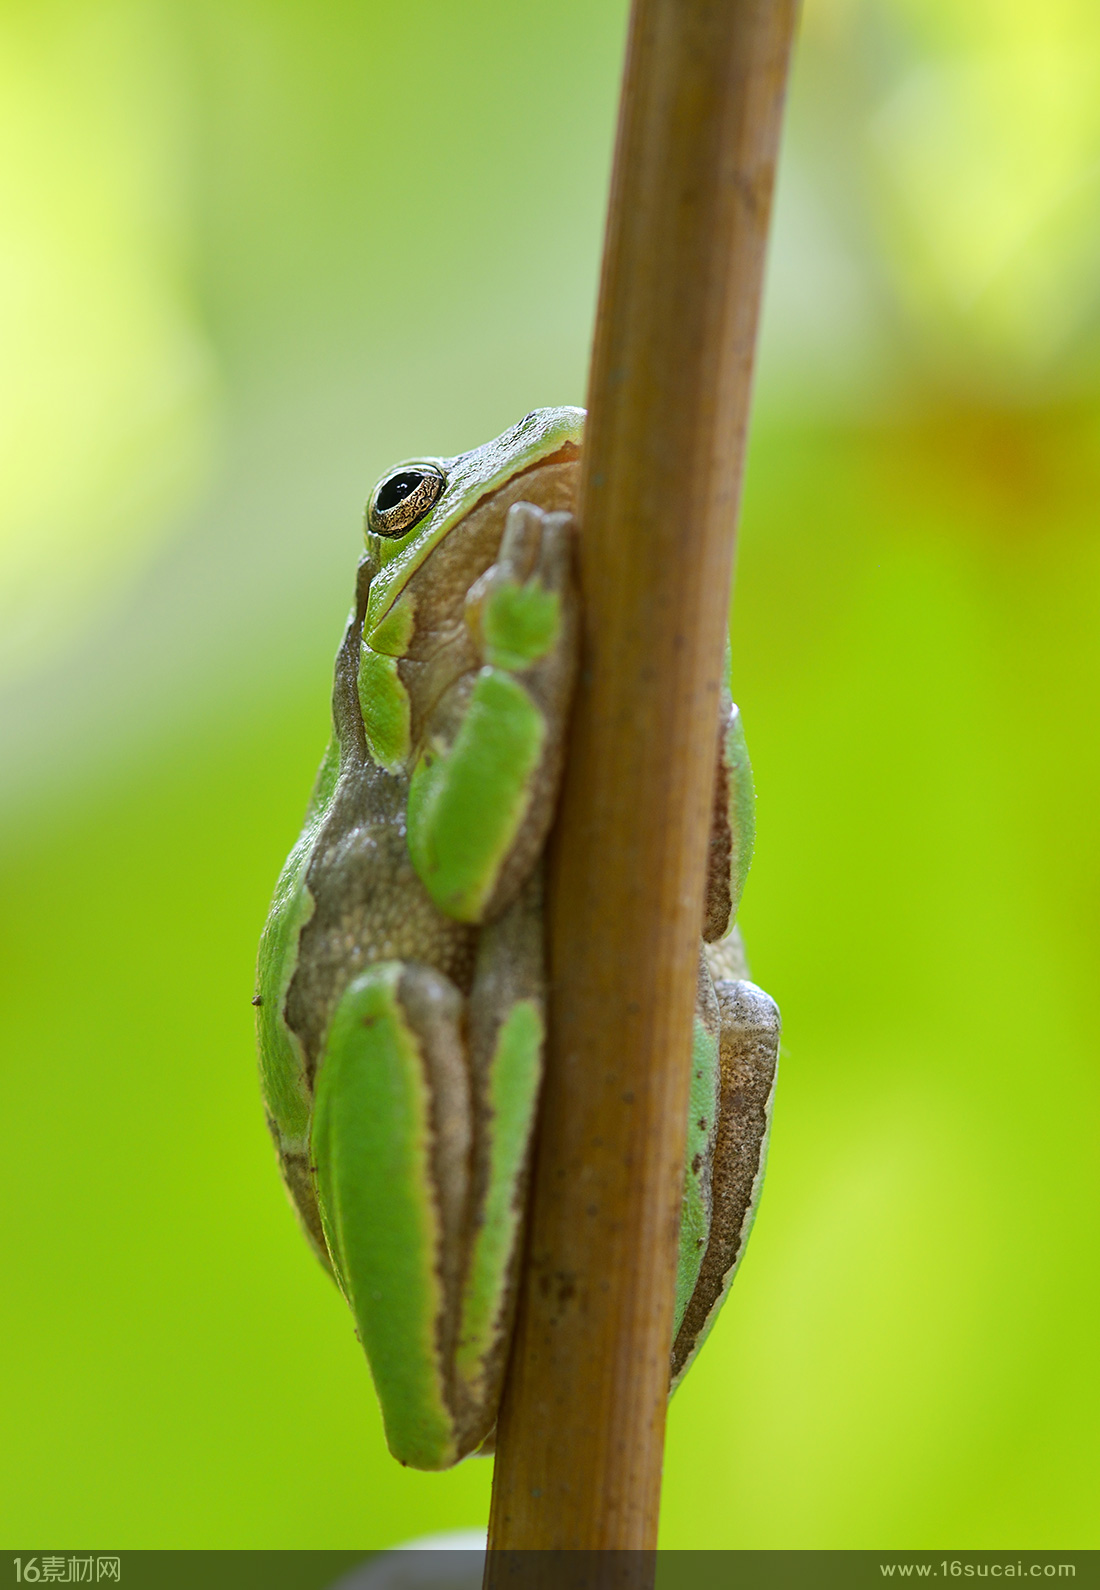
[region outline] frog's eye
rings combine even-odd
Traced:
[[[396,537],[411,529],[429,510],[438,498],[445,484],[442,472],[429,465],[419,465],[397,471],[383,479],[376,488],[369,503],[367,514],[368,528],[375,533],[387,537]]]

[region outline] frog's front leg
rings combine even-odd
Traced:
[[[451,917],[470,922],[491,921],[506,907],[533,869],[552,821],[564,754],[565,730],[576,668],[577,604],[571,574],[573,516],[546,512],[530,503],[517,503],[508,512],[497,561],[473,584],[466,598],[466,622],[481,666],[462,675],[444,694],[429,716],[412,775],[408,804],[408,847],[415,869],[437,906]]]
[[[711,827],[708,850],[703,939],[709,944],[723,939],[733,928],[752,857],[755,837],[755,797],[751,765],[738,706],[731,702],[728,690],[724,690],[719,714],[718,747]],[[726,667],[728,673],[729,655],[727,650]]]
[[[541,1069],[543,1006],[538,880],[533,880],[497,924],[483,935],[472,992],[466,999],[449,978],[423,963],[377,962],[350,982],[330,1023],[316,1085],[310,1148],[326,1242],[371,1365],[390,1449],[402,1463],[429,1470],[447,1467],[482,1444],[495,1420],[514,1305],[516,1256],[526,1190],[527,1165]]]

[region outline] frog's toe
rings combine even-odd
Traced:
[[[573,553],[576,529],[576,521],[573,514],[564,511],[544,514],[538,569],[539,580],[547,589],[560,592],[568,586],[572,579]]]
[[[526,581],[534,571],[539,558],[545,521],[549,516],[535,504],[523,501],[512,504],[507,514],[496,566],[501,574],[520,583]]]

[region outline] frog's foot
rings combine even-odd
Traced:
[[[496,562],[471,586],[466,598],[466,619],[483,658],[491,666],[527,675],[560,647],[566,598],[572,591],[572,550],[576,525],[571,513],[548,512],[529,502],[517,502],[509,509]]]
[[[780,1036],[779,1010],[772,999],[752,982],[721,979],[713,985],[720,1013],[719,1061],[720,1069],[718,1120],[710,1193],[711,1213],[709,1237],[694,1290],[678,1330],[672,1353],[672,1388],[680,1382],[712,1327],[734,1277],[752,1225],[763,1177]]]
[[[556,808],[564,761],[567,723],[576,676],[579,651],[579,606],[574,577],[575,518],[568,512],[546,512],[530,502],[520,502],[509,509],[497,562],[487,573],[482,591],[471,590],[467,614],[476,613],[475,633],[480,630],[486,664],[509,671],[534,705],[542,725],[541,754],[527,781],[525,813],[502,863],[482,920],[491,920],[509,905],[541,854]]]
[[[542,1017],[532,1000],[515,999],[498,1020],[481,1026],[489,1053],[471,1058],[466,1042],[467,1000],[447,977],[424,964],[391,961],[372,966],[349,984],[330,1025],[316,1084],[311,1146],[324,1235],[370,1362],[390,1448],[399,1461],[423,1469],[446,1468],[477,1447],[493,1427],[500,1379],[487,1371],[502,1363],[500,1289],[521,1219],[514,1192],[524,1172],[539,1075]]]

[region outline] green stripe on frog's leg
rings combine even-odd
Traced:
[[[272,1127],[282,1154],[305,1150],[309,1122],[310,1094],[302,1045],[285,1023],[284,1012],[287,992],[297,966],[299,934],[314,912],[314,902],[304,880],[321,824],[330,808],[339,772],[340,746],[334,735],[321,764],[301,834],[282,869],[260,943],[257,966],[257,1024],[262,1089]]]
[[[486,1080],[489,1117],[485,1128],[488,1141],[488,1180],[464,1291],[456,1358],[457,1374],[467,1385],[472,1403],[480,1407],[485,1401],[487,1376],[511,1317],[509,1279],[524,1213],[523,1204],[527,1161],[538,1096],[544,1028],[540,1007],[535,999],[522,999],[512,1006],[499,1029]]]
[[[409,853],[418,875],[438,907],[456,920],[475,922],[490,897],[531,801],[533,781],[546,739],[545,719],[526,689],[506,671],[487,666],[479,671],[466,713],[452,747],[447,752],[425,752],[418,761],[411,780],[407,809]]]
[[[296,846],[278,883],[275,898],[260,943],[257,973],[257,1024],[262,1092],[278,1142],[303,1147],[309,1122],[309,1095],[304,1054],[298,1036],[287,1027],[284,1015],[286,995],[297,965],[299,934],[313,913],[314,902],[303,882],[315,835],[309,834],[309,843]]]
[[[673,1335],[677,1333],[695,1288],[709,1239],[711,1220],[711,1170],[717,1123],[719,1060],[717,1036],[709,1031],[698,1014],[694,1020],[691,1077],[685,1159],[685,1177],[680,1229]]]
[[[411,710],[409,696],[398,675],[398,659],[394,656],[381,654],[362,644],[358,675],[358,692],[368,750],[375,761],[388,772],[395,773],[403,768],[409,755],[411,742]]]
[[[457,1458],[453,1418],[447,1402],[437,1325],[446,1303],[441,1267],[442,1220],[433,1188],[432,1139],[433,1101],[431,1083],[420,1039],[407,1020],[399,996],[401,963],[377,963],[350,984],[333,1016],[316,1085],[311,1145],[325,1235],[371,1365],[391,1452],[403,1463],[426,1470],[447,1467]]]

